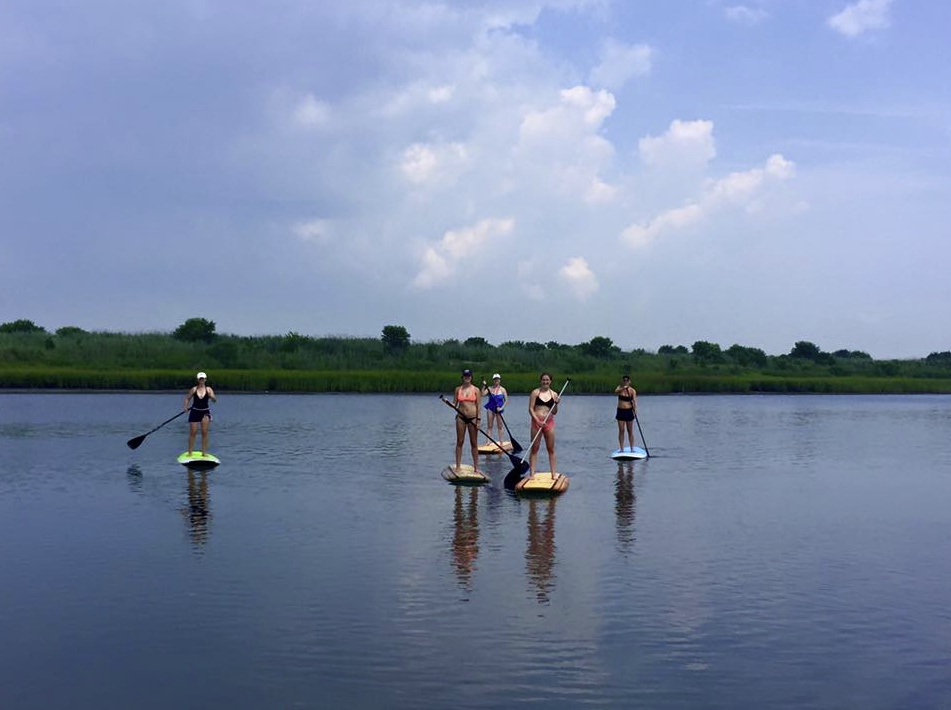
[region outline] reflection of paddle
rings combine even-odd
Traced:
[[[515,485],[529,469],[529,465],[525,460],[526,453],[520,459],[513,468],[505,477],[503,483],[504,487],[509,490],[514,489]],[[534,447],[536,441],[543,431],[544,427],[554,410],[555,406],[551,406],[542,423],[538,428],[535,435],[532,439],[530,444],[529,451]],[[568,378],[559,392],[558,395],[559,400],[570,382],[570,378]],[[515,456],[510,456],[514,462]],[[553,478],[556,472],[552,471]]]
[[[644,449],[648,457],[650,457],[649,449],[648,449],[639,421],[635,410],[634,417],[635,421],[637,424],[638,428],[641,438],[642,442],[644,445]],[[632,448],[633,451],[633,445]]]
[[[477,430],[481,433],[498,448],[501,452],[507,454],[515,466],[519,460],[518,457],[511,453],[504,450],[500,443],[495,441],[492,437],[477,426]],[[464,415],[459,409],[457,405],[450,401],[440,394],[439,397],[441,401],[451,408],[467,423],[474,423],[476,419]]]
[[[170,422],[186,413],[187,410],[183,410],[146,433],[129,440],[127,444],[130,449],[137,449],[144,441],[149,434],[153,433]]]

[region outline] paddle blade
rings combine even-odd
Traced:
[[[528,473],[530,467],[528,463],[524,461],[519,461],[505,477],[503,483],[506,490],[513,490],[515,486],[527,471]]]
[[[147,435],[141,435],[129,440],[127,444],[129,448],[134,450],[138,448],[142,444],[145,439]]]
[[[510,441],[512,448],[512,453],[516,454],[520,453],[525,449],[510,435]]]

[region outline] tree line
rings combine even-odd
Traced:
[[[86,330],[69,325],[51,332],[29,320],[23,319],[0,324],[0,367],[63,367],[97,369],[233,370],[451,372],[468,366],[487,379],[495,371],[510,374],[536,374],[541,371],[616,377],[623,373],[710,377],[758,374],[778,377],[951,378],[951,351],[933,352],[921,359],[876,360],[863,351],[838,350],[828,353],[810,341],[797,341],[788,353],[772,356],[757,348],[734,344],[726,348],[704,340],[687,345],[662,345],[655,353],[641,348],[624,350],[602,335],[578,344],[513,340],[492,344],[481,336],[416,343],[404,325],[385,325],[379,338],[307,336],[293,331],[283,335],[243,336],[218,333],[214,321],[198,317],[188,319],[170,333],[121,333]]]

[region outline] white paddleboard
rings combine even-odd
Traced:
[[[630,460],[644,459],[648,457],[646,450],[640,447],[624,447],[624,449],[618,449],[612,452],[611,456],[613,459],[621,461]]]
[[[476,472],[472,465],[466,464],[462,464],[457,471],[454,466],[447,466],[442,472],[442,477],[447,481],[454,484],[469,485],[478,485],[490,482],[490,478],[480,471]]]

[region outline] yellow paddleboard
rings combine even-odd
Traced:
[[[559,495],[568,489],[569,485],[569,481],[568,477],[560,473],[546,472],[536,472],[534,476],[522,478],[516,485],[514,489],[516,493],[524,494],[547,495]]]
[[[489,443],[481,445],[477,448],[480,455],[494,455],[512,451],[513,447],[510,441],[497,442],[501,445],[501,449],[494,443]]]
[[[447,481],[459,485],[478,485],[490,482],[490,478],[483,473],[475,471],[472,465],[466,464],[462,464],[458,471],[452,465],[445,468],[442,472],[442,477]]]

